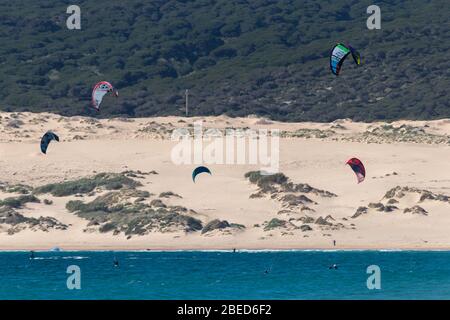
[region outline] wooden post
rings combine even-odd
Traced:
[[[185,105],[186,117],[188,117],[189,105],[189,91],[187,88],[185,91],[185,102],[186,100]]]

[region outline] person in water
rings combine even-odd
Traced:
[[[113,263],[114,267],[119,267],[119,262],[115,256]]]
[[[336,264],[334,264],[330,266],[329,269],[338,269],[338,265]]]
[[[28,258],[32,259],[35,259],[35,256],[34,251],[30,251],[30,257]]]

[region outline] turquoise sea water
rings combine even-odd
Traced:
[[[30,261],[28,252],[0,252],[0,299],[450,299],[450,251],[429,251],[425,252],[411,251],[382,252],[376,251],[279,251],[257,252],[153,252],[37,252],[34,259]],[[368,290],[366,283],[369,276],[366,272],[368,265],[378,265],[381,270],[381,290]],[[78,265],[81,271],[81,290],[68,290],[66,282],[69,276],[66,272],[69,265]],[[119,267],[113,266],[114,256],[119,262]],[[339,269],[328,269],[331,264],[337,264]]]

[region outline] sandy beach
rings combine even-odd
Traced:
[[[64,117],[52,114],[14,113],[0,113],[0,250],[47,250],[56,247],[66,250],[97,250],[284,249],[450,249],[450,120],[422,121],[399,121],[391,123],[356,123],[349,120],[339,120],[332,123],[281,123],[253,117],[243,118],[214,117],[196,118],[169,117],[130,119],[95,119],[83,117]],[[190,174],[197,164],[174,164],[170,155],[177,142],[170,139],[173,129],[191,128],[195,121],[203,121],[203,128],[280,129],[279,169],[283,183],[266,180],[250,181],[246,173],[260,170],[261,164],[207,164],[213,175],[199,175],[194,183]],[[102,181],[86,192],[60,192],[60,187],[50,188],[49,184],[69,183],[81,179],[105,179],[101,172],[121,181],[120,185],[111,187]],[[364,162],[367,172],[365,181],[358,185],[353,171],[345,163],[350,157],[357,157]],[[46,156],[39,151],[40,138],[48,129],[58,134],[61,142],[51,142]],[[132,221],[136,226],[132,228],[123,221]]]

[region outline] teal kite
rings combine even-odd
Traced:
[[[330,57],[330,66],[332,73],[336,75],[336,76],[339,75],[342,65],[345,60],[349,54],[351,54],[355,63],[359,66],[361,64],[361,60],[360,55],[357,51],[350,46],[347,46],[343,44],[340,43],[335,46],[331,52]]]
[[[195,168],[192,173],[192,178],[194,183],[195,183],[195,179],[198,174],[203,173],[209,173],[210,175],[212,174],[210,170],[206,167],[202,166],[198,166],[200,167]]]

